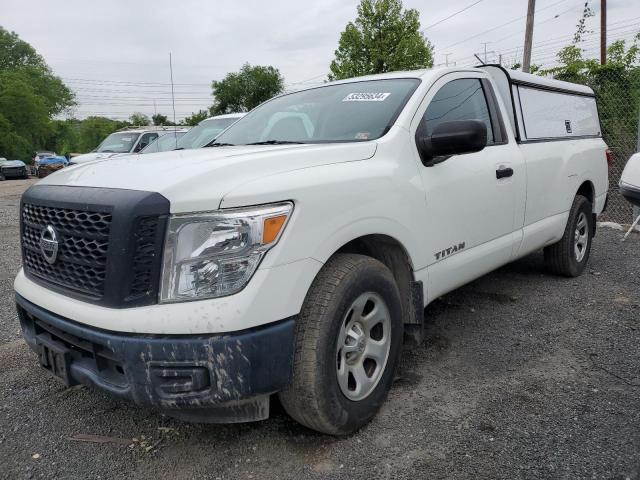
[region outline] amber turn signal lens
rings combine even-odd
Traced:
[[[278,215],[280,216],[271,217],[264,220],[263,229],[263,234],[262,243],[265,245],[273,242],[277,238],[279,233],[287,218],[287,215]]]

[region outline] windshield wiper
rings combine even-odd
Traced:
[[[275,140],[265,140],[267,141],[256,142],[245,144],[248,145],[272,145],[291,144],[303,144],[306,142],[297,141]]]
[[[234,144],[226,143],[214,143],[213,142],[204,146],[206,147],[216,147],[231,146],[235,146]]]

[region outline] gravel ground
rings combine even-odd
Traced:
[[[83,388],[66,389],[37,366],[35,356],[20,339],[13,303],[12,279],[19,265],[17,206],[26,181],[0,183],[0,467],[1,478],[210,478],[214,479],[243,478],[390,478],[555,478],[639,479],[640,465],[640,234],[621,244],[622,232],[606,228],[598,230],[589,271],[577,279],[556,278],[545,273],[540,254],[535,254],[488,275],[436,301],[426,309],[428,340],[423,346],[404,354],[400,375],[383,409],[370,425],[350,437],[338,439],[316,434],[292,422],[276,404],[270,420],[252,424],[219,426],[185,424]],[[131,439],[130,445],[88,443],[69,440],[80,433]]]

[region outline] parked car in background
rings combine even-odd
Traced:
[[[65,156],[51,156],[40,159],[38,168],[36,174],[38,178],[44,178],[52,173],[65,167],[70,164],[69,163]]]
[[[0,180],[12,178],[28,179],[28,170],[26,165],[23,161],[19,160],[12,160],[0,159]]]
[[[619,186],[621,194],[633,205],[640,208],[640,153],[636,153],[631,156],[624,169],[621,175]]]
[[[56,156],[56,152],[46,151],[36,151],[32,160],[33,160],[33,166],[35,169],[36,174],[37,174],[40,162],[41,159]]]
[[[139,152],[159,137],[164,135],[173,131],[173,127],[163,127],[150,126],[146,127],[129,127],[113,133],[106,137],[94,151],[86,154],[75,156],[70,163],[72,165],[85,163],[96,160],[109,158]]]
[[[139,152],[140,154],[155,153],[173,150],[177,149],[179,139],[187,133],[188,129],[183,128],[170,131],[166,134],[159,137]]]
[[[178,149],[191,149],[203,147],[215,140],[222,132],[238,120],[246,115],[246,113],[232,113],[211,117],[202,121],[183,136],[178,143]]]

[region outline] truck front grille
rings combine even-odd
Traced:
[[[81,187],[37,184],[31,187],[23,194],[21,205],[21,232],[24,274],[31,280],[60,294],[109,308],[125,308],[157,304],[162,264],[162,252],[167,221],[170,209],[168,200],[157,193],[143,191],[94,187]]]
[[[2,173],[10,175],[22,175],[26,173],[26,169],[23,167],[6,167],[2,169]]]
[[[100,298],[104,293],[109,238],[112,216],[108,213],[49,207],[24,203],[22,210],[23,229],[22,234],[24,257],[24,266],[28,273],[46,282],[72,289],[95,298]],[[40,247],[41,233],[49,226],[53,227],[59,235],[58,259],[51,265],[45,260]]]

